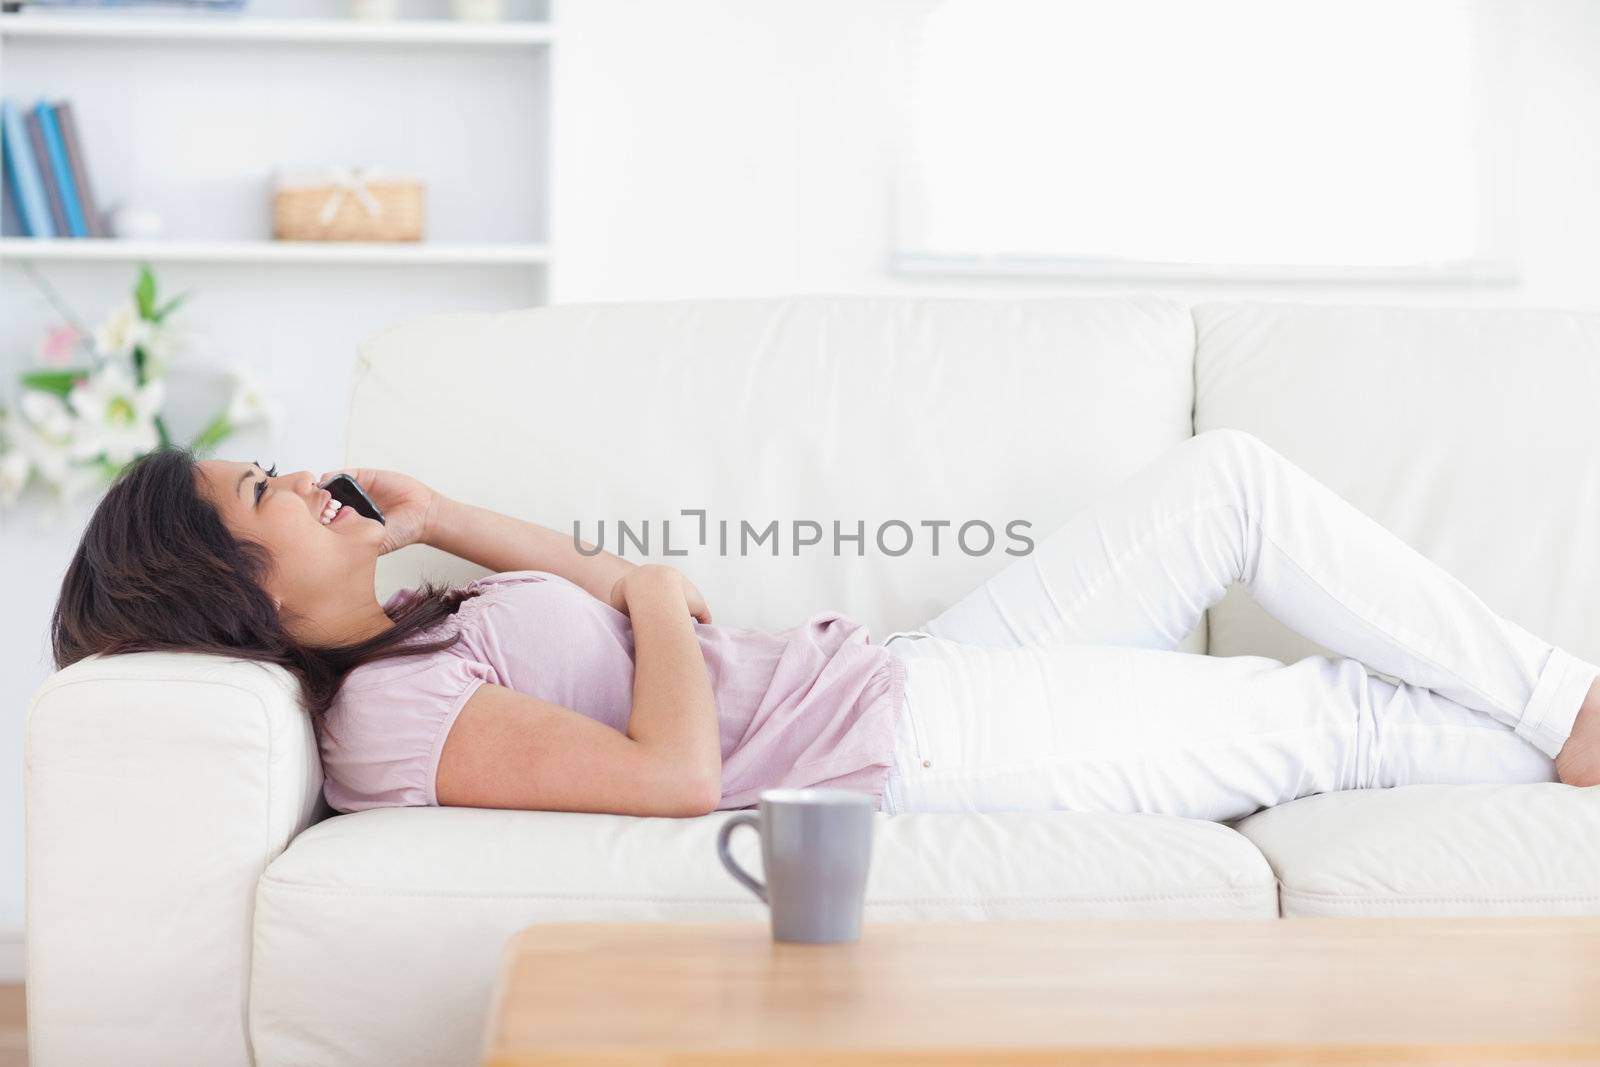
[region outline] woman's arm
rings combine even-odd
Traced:
[[[635,658],[633,698],[627,735],[668,758],[669,763],[701,783],[707,793],[720,799],[721,767],[719,718],[707,666],[687,608],[686,583],[680,573],[666,565],[648,564],[635,568],[622,585],[621,594],[632,623]]]
[[[422,539],[425,543],[494,571],[537,570],[553,573],[576,584],[601,601],[607,603],[617,581],[639,566],[604,550],[587,557],[575,549],[572,538],[546,527],[435,494],[435,503]],[[584,551],[594,551],[594,544],[581,540]]]

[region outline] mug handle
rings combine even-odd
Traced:
[[[746,873],[728,851],[728,844],[732,831],[742,825],[749,825],[760,834],[760,818],[757,812],[745,812],[733,816],[725,821],[720,828],[717,840],[718,854],[725,868],[739,881],[749,888],[764,903],[768,903],[767,888],[765,884]]]

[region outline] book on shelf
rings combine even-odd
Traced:
[[[50,178],[54,183],[65,212],[68,224],[67,231],[70,236],[80,238],[88,236],[82,209],[54,109],[47,101],[40,100],[34,109],[44,133],[49,159]]]
[[[42,99],[25,115],[10,100],[0,101],[0,150],[4,153],[10,203],[22,234],[31,237],[107,237],[93,192],[72,106],[68,100],[48,101]]]
[[[16,235],[25,232],[18,209],[16,196],[0,196],[0,235]]]
[[[25,123],[27,127],[30,147],[41,174],[41,184],[45,192],[50,212],[54,233],[66,236],[69,230],[59,185],[52,178],[52,168],[39,111],[37,109],[26,113]]]
[[[17,203],[17,213],[22,222],[25,236],[52,238],[55,234],[39,168],[24,121],[13,104],[7,99],[0,103],[0,135],[3,139],[4,168],[9,183],[7,187]]]
[[[101,215],[92,192],[87,166],[77,131],[75,113],[69,100],[59,100],[54,106],[56,120],[60,128],[70,170],[78,195],[78,200],[87,230],[87,236],[99,238],[109,236],[103,224]]]

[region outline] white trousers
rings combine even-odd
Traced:
[[[1223,821],[1316,792],[1415,784],[1557,781],[1554,760],[1599,669],[1495,614],[1464,585],[1251,434],[1218,428],[1183,442],[1035,544],[1035,548],[918,630],[892,633],[886,643],[907,665],[907,697],[883,811],[1050,810],[1149,812]],[[1312,656],[1291,664],[1260,656],[1213,657],[1173,650],[1236,582],[1276,618],[1339,657]]]

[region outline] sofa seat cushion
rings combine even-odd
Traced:
[[[1550,782],[1506,785],[1422,785],[1316,794],[1256,813],[1233,824],[1265,854],[1279,880],[1284,916],[1552,914],[1600,914],[1600,787],[1584,789]]]
[[[680,819],[444,807],[375,809],[331,818],[302,833],[263,874],[256,899],[250,1028],[259,1067],[312,1063],[416,1065],[474,1062],[504,942],[532,923],[587,920],[767,920],[767,908],[723,870],[716,855],[716,834],[730,812]],[[1253,845],[1224,825],[1157,815],[1006,812],[879,814],[865,906],[865,922],[1039,918],[1226,917],[1274,919],[1278,912],[1273,873]],[[731,839],[730,850],[747,871],[764,879],[757,834],[741,829]]]

